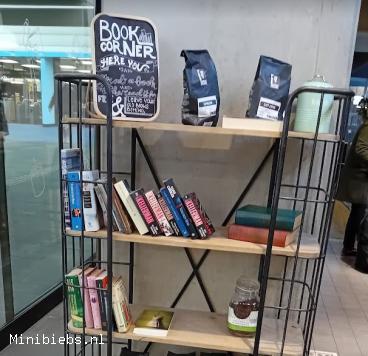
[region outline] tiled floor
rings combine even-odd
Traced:
[[[323,279],[314,333],[313,343],[316,350],[335,352],[340,356],[368,356],[368,275],[360,273],[351,267],[355,259],[342,260],[340,256],[341,246],[341,240],[336,240],[332,239],[330,241]]]
[[[328,251],[327,262],[325,268],[320,301],[315,327],[313,342],[314,350],[323,351],[327,353],[316,353],[312,355],[326,356],[368,356],[368,276],[355,271],[349,264],[353,260],[342,261],[340,256],[341,240],[331,240]],[[63,348],[59,345],[13,345],[0,352],[0,356],[37,356],[63,355]],[[36,324],[23,335],[34,336],[40,334],[62,336],[62,311],[60,305]]]

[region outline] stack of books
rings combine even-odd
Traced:
[[[114,178],[113,187],[112,215],[113,221],[113,230],[129,234],[137,231],[142,235],[149,234],[153,236],[163,235],[168,236],[181,236],[196,239],[204,239],[212,235],[215,229],[203,206],[194,192],[181,196],[172,178],[163,181],[162,189],[156,193],[151,190],[145,192],[142,188],[132,191],[127,180],[117,182]],[[67,182],[64,186],[64,213],[65,227],[79,231],[97,231],[106,226],[108,217],[107,202],[106,179],[101,179],[98,171],[82,171],[82,188],[79,169],[80,161],[80,149],[64,149],[61,154],[62,164],[62,175]]]
[[[235,224],[229,225],[228,238],[232,239],[260,244],[267,244],[271,219],[271,208],[254,205],[247,205],[236,210]],[[277,213],[276,224],[273,241],[273,246],[281,247],[285,247],[295,241],[298,235],[298,233],[301,222],[302,213],[299,211],[287,209],[278,209]]]
[[[73,269],[70,273],[65,276],[69,308],[72,325],[77,328],[83,328],[83,319],[85,322],[85,327],[104,330],[107,330],[108,300],[107,288],[109,282],[106,270],[91,267],[87,267],[84,271],[84,283],[82,280],[83,276],[82,269],[78,268]],[[118,332],[126,332],[132,324],[132,319],[125,286],[121,277],[113,277],[112,286],[112,306],[115,325]]]

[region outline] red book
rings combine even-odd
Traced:
[[[228,238],[231,239],[260,244],[267,244],[269,229],[265,228],[260,228],[233,224],[229,226]],[[292,232],[279,230],[275,230],[274,233],[273,246],[281,247],[285,247],[291,243],[295,241],[298,233],[298,229]]]
[[[205,239],[208,236],[206,227],[198,209],[193,201],[193,200],[189,195],[185,195],[183,198],[184,203],[190,216],[201,239]]]

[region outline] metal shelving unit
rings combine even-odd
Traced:
[[[224,227],[228,224],[236,209],[242,202],[269,160],[272,160],[268,201],[272,213],[267,246],[228,240],[225,229],[219,228],[215,236],[205,240],[188,240],[181,238],[141,236],[137,234],[128,235],[112,231],[112,214],[109,214],[108,227],[96,233],[66,230],[62,223],[63,277],[72,267],[93,265],[106,267],[110,281],[114,264],[126,265],[129,270],[129,298],[135,318],[142,308],[134,303],[133,293],[134,263],[134,247],[136,243],[184,248],[192,269],[191,274],[170,307],[176,309],[173,324],[166,338],[138,337],[131,330],[123,334],[116,333],[113,329],[111,306],[111,283],[108,288],[108,330],[104,332],[84,327],[79,329],[72,327],[68,320],[69,310],[64,288],[64,315],[65,337],[81,338],[83,346],[65,345],[65,355],[113,355],[113,345],[132,347],[132,340],[148,342],[147,351],[152,342],[245,353],[255,355],[309,355],[334,203],[334,197],[345,152],[345,136],[352,91],[340,89],[300,88],[290,95],[287,105],[282,132],[196,127],[156,122],[152,123],[112,121],[111,110],[105,119],[91,117],[90,99],[84,88],[89,87],[89,82],[98,81],[106,88],[108,107],[111,107],[111,91],[104,79],[95,75],[67,74],[57,74],[56,78],[58,85],[59,127],[59,139],[60,149],[67,147],[80,147],[83,167],[102,171],[102,141],[106,146],[106,165],[108,212],[112,210],[112,177],[116,174],[129,174],[133,190],[136,182],[136,154],[138,145],[159,189],[161,184],[158,174],[140,135],[141,131],[159,130],[177,132],[188,132],[209,135],[234,135],[247,137],[272,138],[274,142],[223,222]],[[216,313],[200,273],[200,268],[212,250],[259,255],[260,305],[256,337],[248,339],[232,336],[226,329],[226,316]],[[316,133],[298,133],[289,131],[292,108],[298,95],[305,92],[321,93]],[[277,209],[279,205],[302,210],[302,223],[296,243],[284,248],[272,248],[272,242],[275,229]],[[131,172],[114,172],[112,161],[112,133],[114,129],[131,130]],[[193,278],[197,279],[209,308],[209,312],[182,311],[175,308]],[[325,95],[333,95],[335,105],[333,134],[318,134]],[[112,261],[113,241],[129,242],[129,262]],[[269,304],[266,300],[267,287],[270,280],[277,285],[277,297]],[[270,274],[270,263],[273,258],[282,260],[283,266],[280,275]],[[78,117],[71,117],[72,87],[77,88]],[[296,167],[292,182],[283,170],[289,158]],[[196,264],[191,253],[192,248],[205,250]],[[101,334],[105,345],[95,345],[92,338]],[[102,244],[105,244],[106,260],[101,257]],[[61,188],[61,203],[63,208],[63,196]]]

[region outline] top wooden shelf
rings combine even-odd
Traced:
[[[277,138],[281,138],[281,132],[278,130],[269,130],[253,128],[251,129],[239,129],[216,127],[196,126],[184,125],[180,123],[148,122],[140,122],[117,120],[113,120],[113,127],[124,128],[133,128],[142,130],[165,131],[190,133],[219,135],[242,136],[256,137]],[[93,125],[106,125],[106,119],[96,118],[64,118],[62,121],[63,124],[79,124],[81,119],[82,124]],[[296,138],[313,139],[314,135],[313,133],[289,131],[289,137]],[[323,141],[329,141],[334,142],[339,141],[339,136],[332,134],[318,134],[318,140]]]

